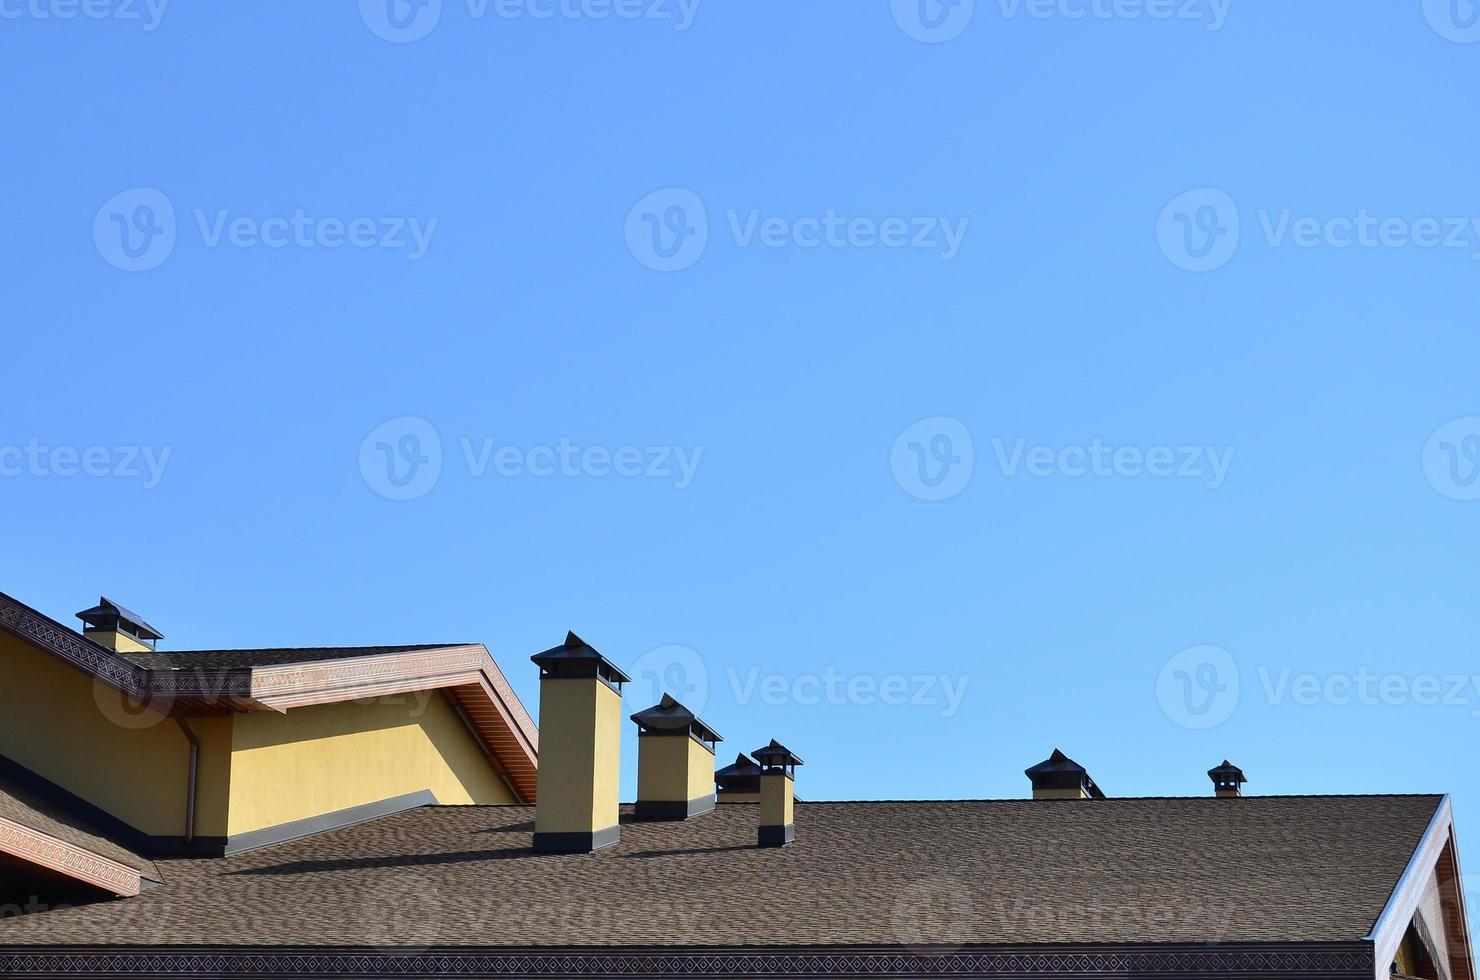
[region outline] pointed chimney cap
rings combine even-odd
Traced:
[[[629,682],[631,678],[573,632],[569,632],[563,644],[532,656],[531,661],[541,668],[541,678],[598,678],[613,686]]]
[[[164,638],[163,634],[157,631],[136,613],[104,597],[100,597],[99,604],[76,614],[90,630],[120,630],[143,640],[153,642]]]
[[[761,766],[767,769],[780,768],[790,768],[804,764],[803,760],[773,738],[769,744],[752,752],[753,759]]]
[[[758,776],[762,772],[762,767],[744,753],[739,753],[734,764],[718,769],[715,773],[717,780]]]
[[[701,741],[712,744],[724,740],[720,735],[669,694],[664,693],[660,703],[631,715],[629,719],[638,724],[641,734],[689,734]]]
[[[1209,770],[1208,775],[1215,784],[1235,786],[1248,782],[1243,771],[1225,758],[1221,765]]]
[[[1088,773],[1086,769],[1056,748],[1048,759],[1025,770],[1035,790],[1048,789],[1081,789],[1091,798],[1104,799],[1105,795]]]

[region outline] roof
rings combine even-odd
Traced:
[[[284,648],[120,652],[121,656],[132,663],[150,670],[188,669],[193,670],[234,669],[314,662],[463,646],[468,644],[419,644],[355,647],[330,647]]]
[[[694,821],[669,823],[624,822],[620,844],[590,855],[539,855],[531,850],[533,807],[429,807],[231,858],[160,860],[164,884],[131,899],[0,920],[0,945],[114,945],[483,946],[500,947],[889,945],[1357,942],[1372,929],[1444,798],[1437,796],[824,803],[797,804],[797,843],[783,849],[755,847],[756,806],[729,803]]]
[[[91,865],[94,872],[99,871],[94,860],[98,858],[137,872],[137,876],[159,882],[161,875],[153,861],[111,840],[100,830],[10,778],[0,775],[0,851],[17,856],[31,864],[54,868],[70,875],[79,867]],[[6,832],[16,827],[25,828],[60,843],[60,849],[42,838]],[[95,876],[74,875],[102,885],[104,880]]]

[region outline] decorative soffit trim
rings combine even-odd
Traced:
[[[588,978],[648,978],[654,980],[702,977],[789,978],[861,978],[961,977],[982,980],[1035,977],[1063,980],[1112,977],[1122,980],[1185,980],[1198,977],[1238,978],[1242,980],[1366,980],[1372,975],[1372,947],[1369,943],[1289,944],[927,948],[873,947],[684,948],[500,949],[449,947],[416,950],[310,947],[147,948],[137,947],[0,948],[0,971],[9,976],[177,977],[198,976]]]

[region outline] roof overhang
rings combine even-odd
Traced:
[[[1451,798],[1445,795],[1387,903],[1366,939],[1374,945],[1374,967],[1376,980],[1387,980],[1388,970],[1419,907],[1428,883],[1439,874],[1442,899],[1454,910],[1453,918],[1459,927],[1448,929],[1450,966],[1454,971],[1453,980],[1475,980],[1475,967],[1468,929],[1468,921],[1455,841]]]
[[[5,817],[0,817],[0,852],[39,867],[94,886],[120,897],[137,896],[141,889],[141,872],[76,844],[64,841]]]

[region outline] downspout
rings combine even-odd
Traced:
[[[177,725],[189,742],[189,759],[186,814],[186,829],[185,840],[187,844],[193,843],[195,824],[197,776],[198,772],[199,740],[182,717],[178,715],[172,715]]]

